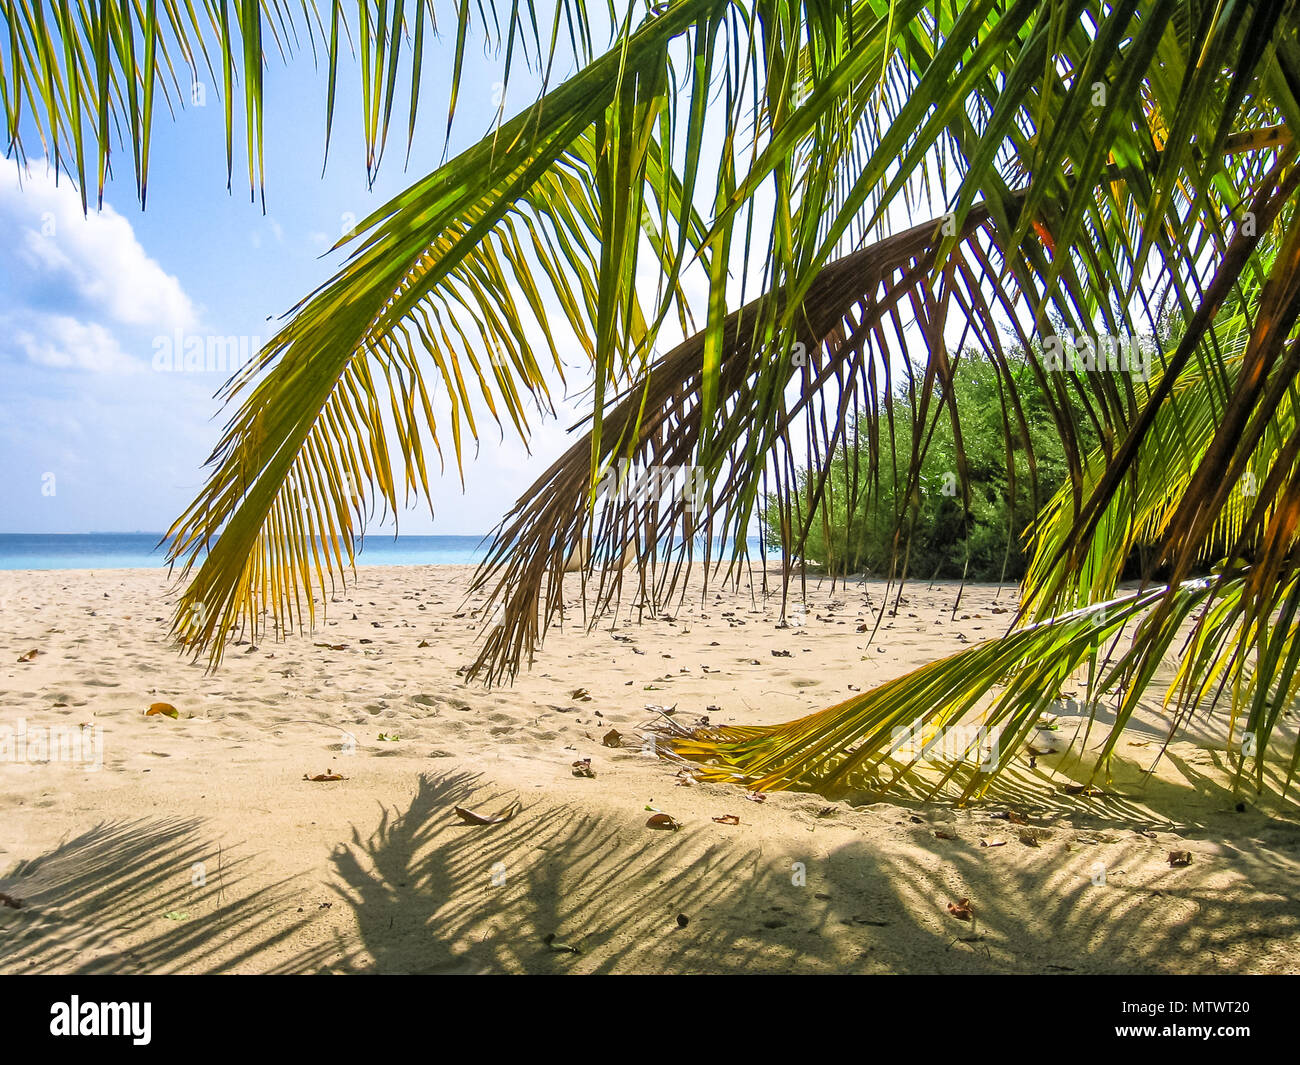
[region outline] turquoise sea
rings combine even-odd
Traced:
[[[162,567],[166,552],[161,533],[11,534],[0,534],[0,570],[31,569],[109,569]],[[431,535],[375,535],[364,538],[358,558],[358,565],[476,564],[484,555],[490,542],[480,536]],[[750,537],[750,556],[757,557],[759,546],[757,537]]]

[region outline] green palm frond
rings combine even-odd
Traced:
[[[702,779],[734,782],[760,791],[807,787],[830,796],[856,790],[885,795],[897,790],[918,767],[931,759],[936,765],[930,796],[955,783],[962,799],[982,793],[1011,762],[1042,716],[1059,707],[1061,687],[1076,670],[1099,657],[1127,626],[1135,626],[1133,644],[1156,638],[1167,649],[1173,630],[1144,630],[1142,614],[1170,594],[1180,621],[1208,597],[1209,582],[1197,580],[1175,589],[1148,589],[1022,627],[1001,638],[982,642],[796,722],[760,728],[677,729],[668,742],[675,756],[698,763]],[[1089,694],[1094,719],[1099,700],[1117,690],[1121,696],[1136,655],[1131,650],[1109,666]],[[1123,715],[1110,728],[1090,773],[1101,772],[1128,715]],[[975,725],[956,749],[949,738],[959,727]]]
[[[3,0],[0,4],[0,94],[11,151],[23,159],[28,141],[38,141],[50,161],[75,178],[85,206],[87,188],[97,182],[100,206],[115,136],[131,154],[139,200],[146,201],[150,151],[159,103],[171,112],[206,103],[209,77],[224,109],[227,172],[233,172],[236,136],[243,125],[250,194],[264,194],[263,116],[266,103],[264,73],[270,56],[290,59],[305,51],[327,67],[325,152],[330,139],[342,59],[351,51],[360,75],[360,103],[368,178],[373,182],[386,146],[394,108],[404,101],[409,115],[408,144],[413,140],[425,52],[438,28],[434,0],[362,0],[360,4],[284,2],[280,0],[206,0],[199,4],[169,0],[112,0],[89,4],[58,0]],[[487,3],[458,5],[455,14],[455,58],[448,102],[448,130],[454,117],[467,34],[481,32],[486,42],[504,50],[503,84],[508,83],[515,58],[539,69],[568,45],[580,63],[592,59],[592,32],[584,0],[557,0],[551,35],[544,38],[532,5]],[[93,161],[95,182],[87,182],[87,168]]]
[[[681,252],[673,235],[656,228],[663,217],[680,219],[688,248],[694,251],[700,228],[655,143],[652,123],[624,129],[636,175],[608,173],[600,131],[607,110],[636,105],[643,84],[639,65],[652,62],[672,28],[658,25],[627,51],[552,92],[550,119],[525,114],[365,220],[372,232],[338,275],[309,299],[268,347],[228,387],[228,395],[247,394],[211,459],[216,470],[202,493],[171,531],[170,557],[197,569],[178,614],[177,631],[192,647],[210,647],[215,663],[232,626],[258,625],[265,610],[285,629],[315,620],[311,590],[322,592],[354,562],[353,534],[364,524],[368,489],[392,512],[400,510],[399,489],[429,497],[425,441],[441,452],[433,410],[417,359],[431,357],[449,396],[455,461],[462,461],[462,433],[480,434],[475,408],[528,438],[528,401],[544,409],[550,400],[545,370],[527,336],[530,324],[547,339],[552,371],[564,375],[542,291],[564,307],[569,325],[602,375],[615,380],[628,374],[642,356],[649,327],[680,299],[677,284],[664,291],[660,307],[644,308],[631,284],[639,260],[627,232],[647,233],[655,260],[666,269]],[[639,198],[629,209],[617,190],[645,184],[653,190],[653,201]],[[608,248],[615,233],[627,250],[617,270],[608,269]],[[617,283],[574,287],[571,278],[617,277]],[[390,418],[404,468],[390,465]],[[221,538],[211,544],[213,522],[223,526]]]

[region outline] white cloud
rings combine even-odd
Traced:
[[[102,210],[83,215],[80,197],[73,183],[66,178],[55,183],[53,170],[39,163],[13,172],[16,180],[0,181],[0,226],[17,232],[20,254],[37,276],[68,286],[72,293],[116,322],[132,326],[149,326],[164,330],[193,328],[197,321],[196,311],[177,278],[164,270],[141,246],[129,221],[106,204]]]
[[[14,345],[34,364],[55,368],[73,368],[105,373],[121,373],[140,372],[144,365],[124,352],[111,332],[99,323],[86,323],[66,315],[40,314],[30,316],[27,325],[11,329],[10,336]]]

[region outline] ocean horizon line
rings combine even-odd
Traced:
[[[166,535],[152,532],[117,532],[113,533],[0,533],[0,570],[56,570],[165,569]],[[476,565],[488,554],[492,534],[406,534],[368,533],[355,536],[357,566]],[[749,536],[747,546],[758,548],[758,536]]]

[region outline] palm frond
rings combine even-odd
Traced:
[[[1098,657],[1130,625],[1134,646],[1156,638],[1166,650],[1174,630],[1144,627],[1142,613],[1170,597],[1180,621],[1208,597],[1210,584],[1200,579],[1170,590],[1162,587],[1132,593],[1016,629],[1004,637],[979,643],[801,720],[775,726],[670,730],[668,745],[674,756],[698,763],[701,779],[733,782],[756,790],[809,789],[832,796],[855,790],[883,796],[911,790],[916,769],[932,761],[931,798],[954,783],[962,800],[982,793],[1012,761],[1042,716],[1060,707],[1060,688],[1076,670]],[[1089,694],[1090,717],[1084,733],[1089,735],[1101,700],[1113,690],[1123,697],[1136,654],[1131,650],[1112,663]],[[1127,717],[1122,715],[1106,731],[1100,754],[1089,768],[1089,783],[1101,772]]]
[[[340,62],[350,50],[356,61],[368,180],[374,181],[387,143],[394,107],[403,102],[409,114],[408,147],[414,138],[425,52],[438,26],[434,0],[367,0],[347,7],[339,0],[318,4],[262,0],[207,0],[199,5],[152,0],[73,4],[66,0],[4,0],[0,5],[0,94],[10,152],[24,159],[28,141],[36,140],[56,168],[74,177],[86,206],[86,190],[96,183],[100,206],[116,137],[130,153],[139,199],[146,202],[149,160],[159,99],[170,112],[207,104],[208,78],[223,107],[228,178],[233,175],[236,135],[243,126],[250,194],[264,198],[263,117],[266,105],[264,72],[272,54],[288,60],[305,51],[326,65],[325,152],[327,156],[340,76]],[[504,51],[502,86],[508,85],[516,58],[539,71],[571,45],[573,58],[584,63],[592,58],[592,26],[583,0],[558,0],[549,38],[543,36],[531,4],[488,2],[458,5],[455,14],[456,56],[448,98],[448,132],[455,112],[466,40],[470,32],[482,33],[486,43]]]

